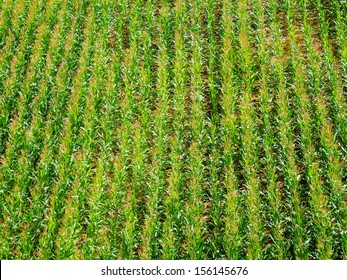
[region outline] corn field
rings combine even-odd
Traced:
[[[347,2],[343,0],[128,0],[31,0],[0,0],[0,259],[347,259]]]

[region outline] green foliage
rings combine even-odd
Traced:
[[[0,258],[5,259],[347,259],[347,164],[347,109],[346,94],[347,72],[347,22],[345,1],[209,0],[90,1],[52,0],[18,1],[0,1]]]

